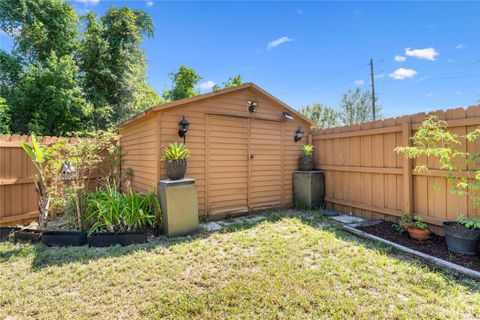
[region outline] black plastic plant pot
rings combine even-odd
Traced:
[[[14,231],[13,236],[13,240],[16,241],[22,241],[35,243],[40,241],[42,236],[43,230],[31,229],[22,229]]]
[[[47,231],[42,234],[41,242],[46,246],[82,246],[87,244],[87,236],[86,232],[80,231]]]
[[[21,228],[15,227],[0,227],[0,241],[3,241],[8,240],[13,233],[13,232],[18,230]]]
[[[118,245],[124,246],[134,244],[143,244],[147,242],[147,236],[146,232],[122,232],[118,233],[94,233],[88,237],[88,245],[91,247],[107,247],[111,246]]]
[[[480,240],[480,229],[471,229],[467,228],[459,223],[455,221],[446,221],[442,223],[445,235],[445,239],[449,250],[457,253],[470,255],[474,255],[477,253],[479,240]]]

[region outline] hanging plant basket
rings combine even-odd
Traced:
[[[170,180],[178,180],[184,178],[186,171],[187,167],[187,163],[186,159],[184,160],[166,160],[164,161],[167,171],[167,175]]]

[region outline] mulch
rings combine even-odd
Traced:
[[[458,254],[451,252],[448,249],[444,238],[433,233],[431,239],[424,241],[419,241],[409,238],[408,233],[398,234],[392,227],[393,223],[391,222],[384,221],[378,224],[369,226],[356,227],[357,229],[407,247],[433,256],[480,272],[480,257],[477,255],[473,256]]]

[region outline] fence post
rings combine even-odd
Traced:
[[[412,188],[413,190],[412,173],[412,160],[404,156],[403,161],[403,209],[404,213],[408,213],[413,214],[413,193]],[[409,121],[402,124],[402,146],[411,146],[411,139],[410,141],[411,134],[411,126],[410,119],[407,120]]]

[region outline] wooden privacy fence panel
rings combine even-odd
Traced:
[[[439,169],[438,160],[422,158],[412,162],[400,154],[395,154],[394,149],[398,146],[405,146],[410,143],[410,139],[426,116],[425,112],[413,115],[382,120],[359,125],[317,130],[313,130],[313,142],[315,149],[316,168],[324,170],[326,179],[326,206],[345,213],[349,213],[369,219],[382,219],[391,220],[408,212],[420,215],[428,223],[439,226],[447,219],[455,219],[460,213],[472,217],[480,215],[478,210],[473,207],[472,199],[473,193],[460,197],[450,193],[451,187],[445,178],[447,171]],[[449,130],[462,136],[480,126],[480,106],[473,106],[466,109],[460,108],[433,112],[431,113],[448,122]],[[463,138],[461,147],[465,151],[476,153],[480,152],[480,142],[467,142]],[[416,172],[413,168],[417,165],[426,165],[433,169],[426,172]],[[471,178],[475,175],[469,173]],[[471,167],[465,169],[475,169]]]

